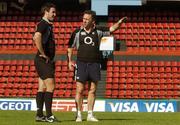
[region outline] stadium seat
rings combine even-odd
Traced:
[[[106,83],[106,89],[111,89],[112,88],[112,84]]]
[[[111,91],[112,92],[111,90],[106,90],[106,94],[105,92],[107,98],[111,98],[111,93],[112,95]]]

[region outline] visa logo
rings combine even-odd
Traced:
[[[110,107],[113,113],[114,112],[139,112],[138,104],[136,102],[132,103],[128,102],[124,103],[122,102],[118,103],[114,103],[110,102],[108,104]]]
[[[173,103],[169,103],[161,102],[162,103],[158,102],[160,103],[156,102],[158,103],[149,103],[151,104],[147,103],[144,103],[145,106],[147,110],[147,112],[174,112],[175,111],[174,108]]]

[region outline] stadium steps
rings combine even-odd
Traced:
[[[106,81],[106,70],[101,70],[101,81],[99,81],[97,88],[97,93],[96,91],[97,98],[104,98],[105,96],[105,92],[106,86],[105,88],[106,84],[105,85]]]

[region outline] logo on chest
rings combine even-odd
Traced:
[[[93,31],[90,35],[90,36],[85,32],[81,32],[81,34],[84,38],[83,37],[83,42],[87,45],[95,46],[94,37],[95,33]]]
[[[84,42],[85,44],[94,46],[95,43],[93,41],[91,37],[88,36],[84,38]]]

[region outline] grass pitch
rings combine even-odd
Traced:
[[[51,124],[58,125],[180,125],[180,113],[134,113],[136,112],[130,113],[120,113],[114,112],[116,113],[108,112],[96,112],[94,113],[96,117],[101,121],[97,122],[87,122],[86,119],[87,113],[85,112],[83,112],[83,122],[79,123],[77,123],[73,120],[75,120],[75,113],[73,112],[54,112],[54,115],[62,122],[58,123],[53,123],[39,122],[35,122],[34,117],[35,119],[35,112],[31,111],[4,111],[0,110],[0,125],[47,125]]]

